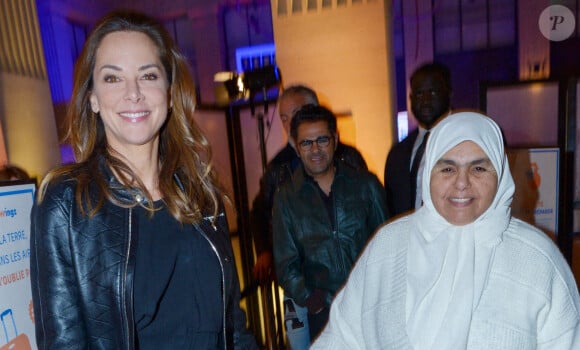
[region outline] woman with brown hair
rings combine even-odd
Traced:
[[[186,61],[161,25],[148,16],[127,12],[114,12],[100,21],[89,36],[75,67],[72,101],[68,111],[68,139],[73,148],[77,162],[51,171],[42,181],[32,216],[31,241],[31,274],[38,349],[253,349],[257,347],[252,335],[245,329],[245,317],[239,306],[239,287],[232,249],[207,140],[193,120],[194,88]]]

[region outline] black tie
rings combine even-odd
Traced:
[[[419,166],[424,155],[425,149],[429,135],[429,131],[427,131],[423,138],[423,139],[416,151],[415,157],[414,157],[410,172],[411,190],[411,208],[415,207],[416,196],[417,190],[417,177]]]

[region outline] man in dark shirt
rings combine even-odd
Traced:
[[[272,230],[272,211],[274,194],[286,180],[290,179],[294,171],[300,163],[300,159],[297,154],[291,138],[289,136],[287,145],[269,162],[265,173],[261,178],[259,192],[254,200],[250,214],[250,224],[257,254],[257,258],[253,273],[255,280],[261,284],[271,283],[273,277]],[[278,101],[279,114],[285,131],[289,134],[291,120],[295,113],[303,106],[309,104],[319,105],[316,93],[310,88],[303,85],[296,85],[286,88],[280,95]],[[287,300],[285,308],[294,308],[298,317],[294,325],[304,325],[299,329],[288,326],[287,335],[289,341],[294,349],[299,349],[307,347],[307,345],[297,345],[307,343],[308,334],[307,319],[300,317],[302,309]],[[354,148],[339,142],[334,158],[354,168],[367,170],[367,166],[361,154]],[[303,340],[297,340],[305,333],[307,338],[302,337]]]
[[[450,101],[452,92],[449,69],[444,65],[436,63],[428,63],[415,70],[410,79],[411,88],[410,97],[411,109],[419,124],[418,128],[402,141],[392,147],[387,158],[384,177],[384,183],[387,195],[387,201],[390,214],[395,216],[417,208],[421,206],[421,173],[424,147],[428,136],[429,130],[450,113]]]
[[[273,213],[274,258],[278,280],[286,295],[292,298],[296,304],[307,308],[310,340],[314,339],[326,324],[330,304],[336,292],[346,280],[352,266],[369,238],[378,226],[388,219],[385,194],[382,186],[377,177],[367,171],[354,169],[334,157],[337,144],[336,118],[332,112],[321,106],[307,105],[300,109],[293,118],[291,124],[291,136],[294,141],[301,161],[289,180],[284,183],[275,195]]]

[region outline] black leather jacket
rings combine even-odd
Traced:
[[[359,254],[372,234],[388,217],[385,194],[382,185],[374,175],[366,171],[358,171],[336,161],[337,168],[331,189],[334,214],[334,222],[330,220],[326,207],[320,195],[318,184],[299,166],[294,173],[292,180],[285,183],[277,193],[274,201],[273,220],[274,255],[278,281],[287,295],[300,305],[304,305],[315,289],[325,290],[326,307],[329,305],[336,292],[344,283]]]
[[[251,233],[253,237],[258,254],[264,251],[272,251],[272,211],[275,192],[279,189],[282,184],[292,177],[292,174],[301,162],[296,152],[289,143],[269,162],[265,172],[260,180],[259,192],[253,202],[250,217]],[[341,162],[355,169],[367,171],[367,165],[364,159],[358,150],[353,147],[339,142],[334,155],[336,161]]]
[[[89,218],[80,212],[75,196],[75,181],[60,179],[49,186],[42,202],[33,206],[31,233],[31,278],[36,328],[36,338],[39,349],[135,349],[135,335],[133,315],[133,283],[135,263],[135,252],[139,230],[134,209],[121,207],[107,201],[94,217]],[[222,213],[214,230],[208,217],[196,225],[197,230],[207,239],[220,261],[222,272],[223,305],[215,305],[216,310],[222,309],[224,316],[223,332],[220,349],[258,349],[254,339],[245,326],[245,315],[239,307],[239,290],[238,279],[226,221]],[[107,174],[116,197],[122,202],[134,203],[138,195],[121,189],[112,175]],[[99,189],[93,185],[92,194]]]

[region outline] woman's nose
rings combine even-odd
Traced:
[[[142,92],[141,94],[140,88],[138,83],[133,81],[128,81],[127,85],[126,94],[125,98],[133,102],[139,102],[143,97]]]
[[[458,171],[455,183],[456,188],[460,190],[463,190],[469,187],[470,185],[469,172],[466,170],[462,169]]]

